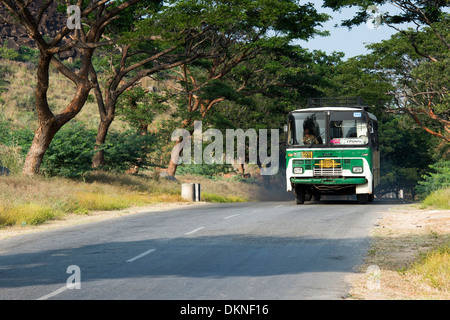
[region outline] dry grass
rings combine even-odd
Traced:
[[[413,264],[409,271],[410,274],[420,277],[420,281],[439,291],[450,292],[450,240],[435,249],[421,254],[420,260]]]
[[[433,192],[424,199],[421,204],[421,208],[431,208],[442,209],[446,210],[450,209],[450,188],[444,188],[446,189],[441,189],[434,192]]]
[[[36,83],[36,67],[28,63],[0,60],[0,66],[4,66],[8,68],[7,76],[5,80],[9,83],[6,87],[8,91],[0,92],[0,111],[4,117],[19,127],[26,128],[36,129],[38,124],[37,117],[34,106],[34,91]],[[50,70],[50,80],[48,94],[48,99],[49,105],[53,112],[59,113],[71,100],[74,96],[76,89],[73,83],[67,78],[52,68]],[[92,98],[86,103],[81,111],[75,118],[84,122],[90,127],[97,128],[99,120],[98,108],[92,94]],[[121,130],[124,125],[118,118],[111,126],[111,130]]]
[[[0,177],[0,226],[27,225],[34,225],[72,213],[79,214],[89,214],[95,211],[113,211],[133,207],[146,206],[159,203],[165,203],[184,202],[181,197],[181,182],[194,182],[201,183],[202,195],[202,201],[209,202],[238,202],[264,199],[270,199],[267,195],[271,192],[258,185],[241,182],[216,181],[200,176],[178,176],[178,182],[160,178],[152,179],[145,175],[137,176],[99,172],[93,172],[84,177],[84,181],[59,178],[9,176]]]
[[[16,176],[0,177],[0,226],[4,226],[20,224],[38,224],[50,219],[55,218],[67,213],[75,213],[84,214],[94,211],[118,210],[133,206],[145,205],[163,201],[182,201],[177,188],[177,183],[168,181],[158,184],[143,178],[101,173],[94,173],[87,177],[86,182],[60,178],[50,178],[38,177],[32,178]]]

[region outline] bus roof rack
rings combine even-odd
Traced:
[[[332,97],[330,98],[308,98],[308,108],[332,107],[350,107],[355,108],[366,109],[370,107],[364,105],[362,97]]]

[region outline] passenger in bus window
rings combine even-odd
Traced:
[[[305,128],[304,132],[304,136],[303,140],[304,144],[319,144],[317,139],[314,135],[310,133],[310,129],[309,128]]]

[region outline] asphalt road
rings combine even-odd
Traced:
[[[353,201],[328,201],[298,205],[291,201],[225,204],[210,204],[169,211],[144,213],[61,229],[16,237],[0,241],[0,300],[71,299],[108,300],[112,299],[181,300],[243,300],[260,299],[301,300],[340,299],[346,296],[349,288],[343,277],[355,271],[355,266],[362,263],[369,246],[369,232],[384,211],[394,204],[387,202],[375,202],[362,206]]]

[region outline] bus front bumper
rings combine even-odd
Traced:
[[[291,183],[296,184],[305,184],[326,185],[356,185],[367,184],[368,182],[366,178],[348,178],[342,177],[344,178],[292,178],[290,179]]]

